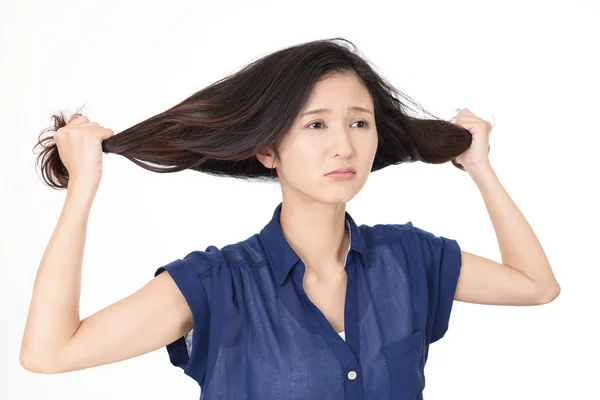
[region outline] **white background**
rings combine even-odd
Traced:
[[[547,305],[527,307],[479,305],[455,301],[449,331],[441,341],[432,345],[426,371],[425,399],[551,399],[600,398],[598,386],[598,256],[599,194],[598,140],[600,11],[595,1],[436,1],[277,1],[161,2],[4,0],[0,6],[0,131],[2,142],[0,149],[0,243],[2,323],[0,346],[0,399],[198,399],[200,387],[170,363],[165,348],[133,359],[65,374],[45,375],[28,372],[19,364],[19,349],[38,265],[61,212],[66,192],[53,190],[43,183],[32,150],[40,131],[50,125],[52,112],[72,113],[85,102],[85,115],[117,133],[168,108],[262,55],[305,41],[340,36],[350,40],[398,88],[441,117],[452,118],[456,108],[466,108],[495,124],[492,132],[490,160],[500,180],[536,232],[563,290],[559,298]],[[266,225],[281,197],[279,186],[211,177],[194,170],[164,175],[147,171],[119,155],[105,154],[103,179],[90,214],[83,268],[81,314],[83,318],[131,294],[150,280],[158,267],[209,245],[223,246],[249,237]],[[372,174],[361,192],[346,207],[358,224],[413,222],[417,226],[458,241],[462,249],[501,262],[497,241],[480,193],[468,174],[452,166],[417,163],[389,167]]]

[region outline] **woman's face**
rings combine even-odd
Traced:
[[[346,203],[362,189],[371,171],[378,143],[372,98],[361,80],[352,74],[335,74],[316,83],[305,106],[296,119],[288,134],[287,141],[280,153],[280,161],[271,157],[259,158],[268,167],[276,167],[284,197],[292,195],[331,204]],[[356,172],[350,179],[338,180],[326,175],[329,171],[343,167],[353,167]],[[331,109],[317,113],[303,114],[321,108]],[[360,107],[367,110],[353,109],[349,107]]]

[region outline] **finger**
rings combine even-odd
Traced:
[[[114,136],[114,132],[113,130],[109,128],[105,128],[105,129],[100,130],[98,137],[102,140],[104,140],[112,136]]]
[[[78,114],[74,114],[72,117],[74,118],[68,123],[72,125],[77,125],[83,123],[89,122],[89,120],[87,116]]]
[[[73,124],[70,125],[73,127],[77,127],[78,129],[90,127],[100,127],[100,125],[96,122],[80,122],[77,120],[75,120]]]

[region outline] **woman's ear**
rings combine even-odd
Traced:
[[[272,155],[270,150],[268,151],[263,151],[259,152],[256,154],[256,158],[267,168],[272,169],[276,167],[276,164],[274,156]]]

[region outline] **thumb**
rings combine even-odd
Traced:
[[[102,148],[102,142],[106,139],[110,137],[114,136],[114,132],[112,129],[108,128],[107,128],[103,130],[102,131],[98,136],[101,148]],[[108,154],[108,152],[105,152],[103,151],[104,154]]]

